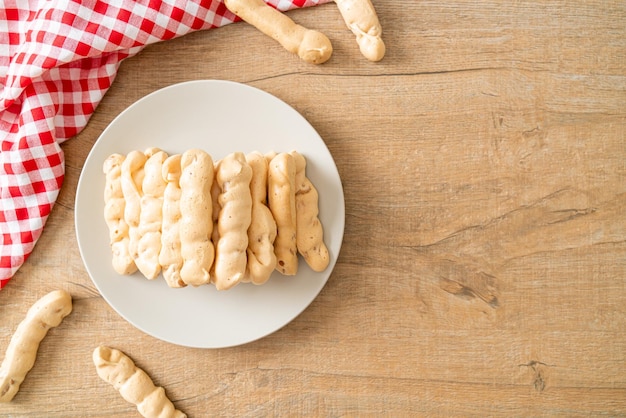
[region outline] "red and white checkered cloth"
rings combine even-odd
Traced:
[[[136,54],[146,45],[174,38],[194,31],[219,27],[237,20],[219,0],[3,0],[0,17],[0,232],[2,239],[0,253],[0,290],[31,254],[55,202],[64,178],[64,155],[59,145],[82,130],[114,79],[121,61]],[[265,0],[268,4],[282,11],[325,3],[331,0]]]

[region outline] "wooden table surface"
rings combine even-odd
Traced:
[[[136,409],[97,376],[90,355],[99,343],[119,348],[132,357],[188,416],[561,416],[626,415],[626,3],[622,1],[375,1],[383,29],[388,51],[383,61],[374,64],[362,58],[334,3],[288,13],[297,22],[326,33],[335,46],[331,60],[322,65],[306,64],[244,22],[154,45],[123,63],[116,80],[82,133],[65,143],[66,178],[58,200],[32,256],[0,294],[0,351],[4,348],[31,303],[57,287],[72,293],[75,311],[43,340],[36,363],[11,404],[0,404],[0,416],[139,416]],[[101,132],[122,110],[150,92],[175,83],[200,79],[227,79],[269,91],[298,110],[323,137],[338,166],[345,194],[346,224],[342,249],[328,283],[309,307],[286,327],[253,343],[225,349],[184,348],[147,336],[124,320],[102,299],[83,266],[75,238],[74,195],[85,158]]]

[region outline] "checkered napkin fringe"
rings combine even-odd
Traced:
[[[237,20],[219,0],[4,0],[0,13],[0,233],[2,237],[0,252],[0,290],[30,255],[41,233],[63,183],[65,169],[63,152],[59,144],[80,133],[113,81],[121,61],[136,54],[146,45],[174,38],[194,31],[219,27]],[[266,0],[269,4],[283,11],[325,3],[330,0]]]

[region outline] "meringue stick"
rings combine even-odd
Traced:
[[[295,179],[296,219],[296,242],[298,251],[303,257],[311,269],[317,272],[323,271],[329,265],[329,255],[328,250],[323,241],[323,227],[318,217],[319,212],[318,201],[318,192],[312,183],[306,176],[306,160],[304,156],[296,151],[292,151],[291,154],[294,158],[296,169]]]
[[[181,254],[183,262],[180,275],[184,283],[194,286],[199,286],[210,282],[211,278],[210,272],[215,258],[214,246],[211,239],[213,229],[212,214],[211,186],[213,181],[214,167],[211,156],[204,151],[197,149],[191,149],[183,153],[181,159],[181,176],[179,182],[181,191],[180,202],[180,224]]]
[[[270,6],[262,0],[224,0],[225,5],[228,9],[243,20],[279,43],[288,51],[297,55],[304,61],[309,63],[320,64],[327,61],[333,53],[332,45],[329,39],[320,32],[306,28],[297,24],[282,12]]]
[[[276,236],[276,224],[267,204],[267,182],[268,164],[264,156],[258,152],[246,154],[246,159],[252,170],[252,179],[250,183],[250,191],[252,200],[251,223],[248,229],[247,269],[246,280],[258,285],[266,282],[276,267],[276,256],[274,252],[274,243]]]
[[[58,326],[66,316],[72,312],[72,298],[68,292],[61,290],[55,290],[42,297],[33,304],[11,338],[0,368],[0,402],[10,402],[19,390],[20,386],[35,363],[39,347],[50,328]]]
[[[170,155],[163,163],[162,168],[162,177],[166,184],[163,194],[161,241],[161,247],[158,259],[162,269],[162,274],[169,287],[176,288],[187,286],[179,275],[183,264],[181,253],[180,222],[181,217],[180,204],[181,191],[179,182],[181,174],[181,154]]]
[[[274,250],[277,258],[276,269],[284,275],[296,275],[298,267],[298,258],[296,240],[296,214],[295,191],[295,178],[296,170],[294,158],[288,153],[281,152],[277,154],[270,162],[268,170],[268,198],[269,206],[277,226],[277,235],[274,244]]]
[[[167,396],[163,387],[156,386],[150,376],[142,369],[136,366],[132,359],[119,350],[105,346],[99,346],[93,351],[92,358],[97,373],[100,378],[114,387],[126,401],[136,406],[138,411],[143,417],[183,418],[187,415],[176,408]]]
[[[104,199],[105,203],[104,212],[104,216],[109,232],[109,239],[112,255],[112,265],[115,272],[121,275],[127,275],[135,272],[137,268],[129,252],[129,229],[124,219],[124,212],[126,203],[123,194],[121,180],[121,169],[125,156],[116,153],[109,156],[103,163],[103,171],[105,175],[105,182]]]
[[[364,57],[373,62],[379,61],[384,57],[386,50],[385,45],[382,39],[382,28],[371,0],[334,0],[348,28],[352,31],[355,36],[361,52]]]
[[[167,185],[162,176],[162,166],[168,155],[159,149],[152,148],[145,151],[147,160],[144,166],[144,177],[142,181],[140,219],[138,230],[139,237],[135,262],[138,268],[146,278],[151,280],[156,278],[162,270],[159,261],[159,255],[161,248],[161,238],[163,194]]]
[[[251,222],[252,200],[250,190],[250,184],[252,177],[252,168],[247,164],[244,154],[240,152],[235,152],[227,156],[220,161],[216,174],[220,192],[218,199],[220,210],[218,220],[218,228],[219,236],[216,249],[216,254],[214,276],[215,287],[219,290],[230,289],[241,281],[246,274],[248,238],[247,231]]]
[[[138,254],[139,228],[141,209],[141,186],[143,182],[144,174],[144,165],[148,157],[142,151],[133,150],[127,154],[122,164],[121,177],[121,184],[124,197],[126,203],[124,210],[124,220],[128,226],[128,232],[129,240],[128,247],[130,256],[136,261]]]

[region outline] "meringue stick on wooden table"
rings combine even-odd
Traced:
[[[0,402],[10,402],[17,393],[27,374],[34,366],[40,344],[48,332],[50,328],[58,326],[66,316],[72,312],[72,298],[68,292],[61,290],[54,290],[36,301],[27,312],[26,316],[18,326],[10,341],[0,368]]]
[[[92,358],[97,373],[100,378],[114,387],[126,401],[136,406],[139,413],[146,418],[158,417],[167,418],[183,418],[187,415],[176,408],[167,396],[163,387],[156,386],[150,376],[142,369],[136,366],[132,359],[120,350],[104,346],[99,346],[93,351]]]
[[[279,43],[288,51],[298,55],[305,62],[316,64],[321,64],[327,61],[333,53],[332,45],[329,39],[320,32],[306,28],[296,23],[285,14],[267,4],[262,0],[225,0],[224,3],[229,10],[239,17]]]
[[[355,36],[361,52],[364,57],[371,61],[379,61],[384,57],[386,50],[385,44],[382,39],[382,28],[371,0],[334,0],[348,28],[352,31]]]

